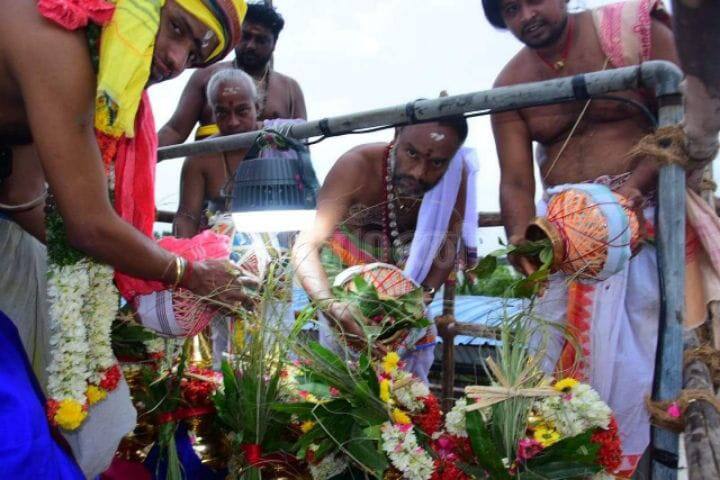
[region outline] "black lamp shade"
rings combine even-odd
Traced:
[[[235,174],[232,195],[231,208],[233,212],[249,212],[275,210],[307,210],[316,208],[319,185],[315,172],[308,158],[288,158],[276,157],[272,158],[253,159],[241,162]]]

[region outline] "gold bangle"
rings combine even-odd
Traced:
[[[183,278],[186,268],[187,262],[184,258],[180,256],[175,256],[176,270],[176,278],[172,288],[177,288],[181,282]]]

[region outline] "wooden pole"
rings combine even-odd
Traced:
[[[455,365],[454,355],[455,351],[454,339],[456,335],[455,330],[454,304],[455,296],[455,273],[453,272],[444,286],[443,299],[443,314],[437,323],[438,332],[442,340],[442,390],[441,395],[442,407],[445,412],[449,411],[452,407],[454,403]]]
[[[720,414],[713,405],[703,400],[696,400],[688,405],[685,414],[685,447],[687,460],[688,476],[691,480],[715,480],[720,479]],[[684,369],[684,388],[689,389],[709,390],[714,393],[714,389],[712,375],[707,365],[702,361],[698,359],[688,362]],[[699,346],[700,342],[695,331],[685,332],[685,349],[690,350]]]
[[[684,261],[685,251],[685,172],[682,166],[672,164],[661,167],[659,177],[657,215],[657,226],[658,266],[660,281],[661,309],[653,395],[653,400],[671,400],[677,398],[682,387],[683,333],[685,271]],[[677,480],[678,448],[678,434],[655,426],[651,430],[651,479],[656,480]],[[659,92],[659,126],[677,125],[682,120],[682,105],[680,96],[677,92]]]

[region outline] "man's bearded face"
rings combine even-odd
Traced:
[[[166,2],[161,12],[159,29],[156,39],[148,84],[154,84],[177,77],[185,69],[200,66],[208,58],[218,45],[219,40],[209,28],[174,2],[170,0]]]
[[[566,4],[564,0],[501,0],[501,15],[508,29],[522,42],[529,47],[534,49],[545,48],[553,45],[560,39],[567,24],[568,17]]]
[[[246,70],[257,70],[265,67],[271,59],[275,46],[275,39],[272,32],[265,27],[257,24],[249,23],[243,24],[242,39],[236,50],[237,61],[240,67]]]
[[[407,126],[400,129],[396,136],[395,145],[390,153],[390,160],[394,165],[392,180],[396,194],[400,197],[420,198],[439,183],[449,166],[450,162],[461,145],[457,133],[451,128],[434,123]]]

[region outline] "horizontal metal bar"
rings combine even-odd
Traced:
[[[671,63],[663,61],[650,61],[638,66],[626,67],[543,81],[496,88],[489,90],[426,100],[420,100],[400,105],[312,121],[290,127],[288,137],[303,139],[324,135],[329,136],[342,135],[358,130],[380,127],[389,127],[424,121],[428,121],[446,116],[491,111],[509,110],[581,99],[580,95],[599,95],[642,87],[653,89],[658,96],[677,93],[681,75],[680,70]],[[257,137],[259,131],[255,131],[160,148],[158,152],[158,160],[215,152],[230,151],[251,146]]]
[[[480,212],[478,215],[478,227],[494,227],[503,226],[499,212]],[[174,222],[175,212],[164,210],[158,210],[156,213],[156,222],[171,223]]]

